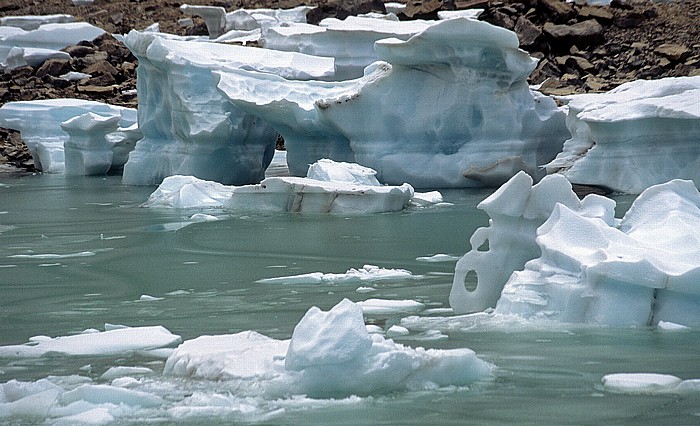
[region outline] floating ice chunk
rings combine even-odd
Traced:
[[[164,374],[182,375],[213,380],[236,380],[238,394],[263,393],[270,396],[304,394],[314,398],[341,397],[351,395],[362,395],[399,390],[414,390],[453,385],[461,386],[490,377],[492,366],[481,360],[470,349],[436,350],[414,349],[397,344],[376,334],[370,335],[363,321],[362,310],[354,303],[344,300],[327,312],[312,307],[296,326],[291,341],[274,340],[253,332],[247,332],[223,336],[204,336],[183,343],[166,362]]]
[[[427,262],[431,263],[442,262],[449,262],[458,261],[461,257],[444,254],[436,254],[431,256],[427,256],[417,257],[416,260],[420,262]]]
[[[408,329],[404,327],[397,325],[392,325],[386,332],[386,337],[389,338],[401,337],[408,336],[410,333]]]
[[[130,353],[136,351],[154,349],[173,345],[181,341],[180,336],[172,334],[166,329],[160,326],[121,328],[100,332],[58,337],[54,338],[45,337],[35,338],[30,343],[23,345],[0,346],[0,357],[13,358],[24,358],[39,357],[51,354],[55,354],[67,356],[101,356]]]
[[[368,300],[357,302],[357,305],[361,307],[364,314],[367,315],[384,315],[407,314],[412,314],[425,310],[425,304],[411,300],[398,300],[376,299],[368,299]]]
[[[506,284],[495,310],[495,314],[514,314],[526,317],[544,316],[557,321],[616,326],[638,326],[655,325],[662,320],[688,326],[700,325],[700,223],[700,193],[691,181],[674,180],[665,184],[650,187],[638,197],[620,222],[616,224],[585,216],[562,205],[557,205],[549,219],[537,230],[536,242],[541,252],[540,256],[525,264],[524,271],[514,273]]]
[[[365,69],[361,77],[333,84],[291,82],[259,73],[237,71],[232,73],[216,72],[218,86],[235,105],[270,122],[290,143],[287,148],[290,174],[305,176],[308,165],[324,157],[339,161],[354,162],[376,170],[378,181],[387,184],[408,183],[417,188],[469,187],[499,185],[522,169],[539,179],[545,173],[538,167],[554,158],[569,135],[565,127],[564,114],[551,99],[531,92],[525,80],[537,62],[519,48],[516,33],[472,19],[458,18],[433,23],[415,22],[412,27],[401,27],[402,23],[362,18],[332,21],[325,28],[297,26],[274,28],[268,31],[265,41],[271,48],[298,50],[297,46],[327,45],[307,40],[333,33],[345,43],[354,43],[353,32],[375,34],[374,30],[399,25],[396,36],[375,41],[370,60],[381,60]],[[336,57],[336,65],[342,70],[341,58]]]
[[[106,385],[82,385],[73,390],[62,393],[58,401],[64,405],[80,401],[85,401],[94,404],[121,404],[144,407],[156,407],[164,404],[164,400],[158,396],[150,393],[122,388]]]
[[[139,301],[147,302],[150,301],[157,301],[165,299],[161,297],[156,297],[144,294],[140,296]]]
[[[210,43],[196,43],[167,39],[159,35],[132,31],[125,38],[124,42],[139,60],[138,76],[139,86],[139,127],[144,137],[137,145],[124,167],[123,180],[125,184],[144,185],[159,184],[165,177],[173,175],[189,175],[226,184],[240,185],[260,182],[264,177],[264,171],[272,158],[277,134],[270,126],[258,117],[244,113],[229,103],[216,88],[210,72],[216,70],[243,68],[278,74],[284,78],[297,79],[320,78],[334,73],[333,59],[247,47]]]
[[[700,149],[695,142],[700,136],[700,105],[697,101],[700,96],[700,76],[670,78],[649,81],[641,80],[626,83],[607,93],[597,94],[574,95],[562,98],[568,105],[567,125],[572,136],[564,144],[562,152],[546,166],[549,173],[558,172],[567,177],[572,183],[603,186],[619,192],[640,193],[650,186],[678,178],[691,180],[700,185]]]
[[[352,268],[343,274],[318,272],[291,276],[285,276],[258,280],[257,283],[274,284],[319,284],[323,283],[342,284],[347,284],[370,281],[401,280],[415,278],[410,271],[402,269],[390,269],[380,268],[374,265],[365,265],[359,269]]]
[[[8,26],[20,28],[26,31],[34,30],[45,24],[54,23],[67,23],[72,22],[76,19],[73,16],[65,14],[52,14],[50,15],[35,15],[13,16],[7,16],[0,18],[0,26]]]
[[[184,176],[175,175],[166,178],[150,196],[143,206],[148,207],[194,208],[204,208],[223,207],[231,196],[234,187],[226,186],[217,182],[206,181],[190,176]]]
[[[154,373],[152,369],[145,367],[136,367],[119,366],[115,367],[111,367],[100,376],[100,379],[105,380],[111,381],[115,379],[127,376],[134,376],[149,375]]]
[[[432,191],[428,192],[415,192],[411,202],[416,205],[421,206],[428,206],[443,203],[443,199],[442,194],[438,191]]]
[[[671,322],[663,321],[658,321],[660,322],[656,325],[658,330],[667,331],[678,331],[687,330],[691,329],[689,327]]]
[[[682,380],[675,376],[666,374],[644,373],[620,373],[616,374],[610,374],[603,377],[602,382],[604,390],[616,393],[649,394],[666,393],[674,390],[681,384]]]
[[[21,132],[21,136],[33,157],[36,167],[40,170],[51,173],[62,173],[65,169],[65,160],[64,145],[70,137],[61,127],[61,123],[84,114],[91,113],[101,117],[119,117],[118,126],[127,127],[134,125],[136,121],[136,110],[111,105],[99,102],[76,99],[48,99],[44,100],[9,102],[0,107],[0,126],[17,130]]]
[[[495,306],[506,283],[514,271],[522,270],[526,262],[539,256],[541,252],[535,240],[537,228],[548,219],[558,204],[568,207],[588,217],[596,217],[611,225],[614,223],[614,201],[593,194],[580,201],[572,190],[569,182],[561,175],[547,176],[534,186],[532,178],[521,171],[477,206],[490,215],[490,226],[477,229],[470,239],[471,250],[457,262],[453,284],[449,298],[451,306],[456,313],[478,312]],[[476,273],[477,285],[473,292],[466,291],[465,282],[472,272]]]

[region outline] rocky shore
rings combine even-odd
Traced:
[[[628,81],[678,76],[700,75],[700,2],[693,0],[658,1],[644,0],[615,0],[608,6],[591,6],[556,0],[531,0],[509,1],[467,0],[463,1],[413,0],[400,15],[399,19],[435,19],[439,11],[484,8],[480,19],[516,31],[523,49],[541,61],[530,77],[530,83],[539,85],[542,92],[553,95],[606,91]],[[71,59],[50,59],[38,67],[24,66],[0,74],[0,104],[12,101],[71,97],[97,100],[120,106],[136,107],[136,59],[125,46],[108,33],[96,39],[63,49],[71,55]],[[171,0],[96,0],[91,4],[76,6],[69,0],[46,0],[21,3],[9,0],[0,1],[0,16],[64,13],[102,28],[109,33],[125,33],[133,28],[141,30],[157,22],[161,31],[184,35],[206,35],[205,23],[196,16],[190,23],[180,21],[184,16],[179,8],[182,2]],[[240,0],[187,0],[187,4],[220,6],[229,11],[241,8],[288,8],[303,4],[318,6],[308,16],[310,22],[317,22],[326,17],[343,17],[360,13],[385,11],[382,1],[311,0],[307,2],[295,0],[270,1]],[[34,162],[15,131],[0,129],[0,162],[31,171]],[[90,78],[71,81],[58,77],[70,71],[91,74]]]

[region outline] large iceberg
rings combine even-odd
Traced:
[[[566,322],[614,326],[635,326],[656,325],[661,322],[693,326],[700,324],[700,194],[692,181],[675,180],[648,188],[638,197],[622,219],[614,219],[614,201],[592,194],[579,202],[567,181],[560,175],[548,176],[530,189],[529,178],[520,173],[480,205],[492,218],[490,227],[477,230],[471,240],[473,249],[458,262],[450,302],[455,312],[467,312],[493,305],[497,298],[494,315],[513,315],[528,319],[544,319]],[[471,269],[478,273],[477,289],[470,294],[464,287],[464,279]],[[488,251],[477,250],[488,240]]]
[[[700,76],[659,79],[650,81],[640,80],[626,83],[607,93],[574,95],[561,98],[568,103],[567,125],[572,137],[564,143],[563,150],[547,167],[548,173],[559,172],[573,183],[603,186],[616,191],[636,194],[653,185],[677,178],[693,180],[696,184],[700,184],[700,146],[696,143],[700,136]]]
[[[125,38],[125,43],[139,60],[137,85],[139,96],[138,103],[139,126],[144,137],[136,146],[124,168],[123,180],[124,184],[147,185],[158,184],[167,176],[182,174],[222,183],[239,185],[259,182],[271,160],[277,135],[273,128],[258,117],[243,112],[227,101],[216,88],[210,71],[242,68],[277,74],[288,79],[322,78],[334,74],[333,58],[319,58],[301,54],[211,43],[197,43],[163,38],[156,34],[132,31]]]
[[[135,127],[137,116],[136,110],[107,104],[99,102],[69,98],[10,102],[0,107],[0,126],[21,131],[21,137],[27,146],[34,160],[35,166],[38,170],[51,173],[64,173],[66,166],[64,145],[68,144],[68,152],[75,152],[82,146],[92,145],[94,155],[87,158],[78,153],[74,159],[70,174],[86,174],[80,172],[92,168],[91,161],[103,164],[97,167],[105,172],[111,168],[119,168],[125,163],[127,153],[133,146],[133,140],[138,131]],[[96,123],[104,121],[109,124],[97,126],[102,127],[101,134],[93,134]],[[130,132],[130,137],[120,137],[126,131]],[[73,140],[69,143],[69,133],[73,133]],[[70,121],[80,116],[84,117],[76,121]],[[92,125],[87,124],[92,119]]]
[[[553,100],[530,91],[526,79],[537,62],[518,47],[518,40],[513,32],[472,19],[456,18],[435,23],[405,41],[395,38],[379,40],[374,45],[380,61],[366,68],[364,77],[340,82],[300,82],[245,70],[215,72],[219,87],[234,105],[271,123],[289,142],[288,164],[292,174],[303,176],[310,164],[322,157],[357,163],[375,169],[380,182],[394,185],[406,182],[417,188],[471,187],[501,184],[522,169],[538,179],[545,175],[539,166],[555,158],[568,134],[564,121],[564,113],[557,108]]]

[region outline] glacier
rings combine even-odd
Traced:
[[[639,80],[623,84],[607,93],[574,95],[560,98],[568,104],[567,125],[572,136],[564,143],[562,152],[546,166],[548,173],[560,173],[567,177],[572,183],[601,186],[618,192],[638,194],[648,187],[675,179],[689,179],[700,185],[700,148],[696,142],[700,136],[700,76],[667,78],[649,81]]]
[[[692,181],[676,180],[653,186],[641,193],[621,220],[614,217],[615,204],[613,200],[592,194],[579,201],[571,189],[571,185],[562,175],[549,175],[533,187],[529,176],[519,173],[478,206],[491,216],[490,227],[477,229],[471,239],[472,250],[457,262],[450,303],[456,313],[472,312],[495,306],[494,315],[619,327],[655,326],[660,322],[691,326],[700,325],[700,233],[700,194]],[[472,270],[477,273],[477,288],[471,293],[465,289],[465,279]]]
[[[272,158],[277,134],[271,126],[258,117],[245,113],[231,104],[216,88],[211,71],[242,68],[277,74],[288,79],[305,79],[320,78],[334,74],[333,59],[286,52],[213,43],[197,43],[165,38],[157,34],[132,31],[125,37],[124,42],[138,59],[137,77],[139,127],[143,136],[130,155],[123,172],[123,183],[130,185],[158,185],[165,177],[175,175],[189,175],[226,184],[240,185],[260,182]]]
[[[294,81],[248,70],[214,71],[217,86],[235,106],[271,123],[288,143],[288,165],[292,175],[305,176],[308,165],[321,158],[357,163],[375,170],[381,183],[394,185],[408,183],[417,188],[443,188],[491,186],[501,184],[522,169],[539,179],[545,174],[539,166],[552,160],[569,134],[565,126],[565,115],[551,99],[531,91],[525,81],[537,62],[519,48],[515,33],[473,19],[455,18],[434,23],[405,41],[395,38],[383,39],[374,43],[379,61],[367,67],[362,78],[338,82]]]
[[[20,131],[20,135],[32,155],[36,168],[41,171],[51,173],[66,173],[66,154],[71,157],[68,161],[70,169],[68,174],[102,174],[111,169],[118,169],[125,163],[128,153],[134,146],[135,140],[140,138],[137,122],[137,110],[98,102],[68,98],[9,102],[0,107],[0,126]]]

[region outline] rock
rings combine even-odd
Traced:
[[[95,52],[95,48],[90,46],[77,45],[75,46],[68,46],[62,50],[67,53],[72,56],[71,57],[75,58],[79,58],[84,57]]]
[[[28,65],[18,67],[11,70],[10,73],[13,79],[21,78],[30,76],[34,74],[34,68]]]
[[[595,66],[586,59],[582,57],[572,55],[567,59],[566,64],[567,66],[574,67],[580,70],[585,73],[589,73],[595,69]]]
[[[615,23],[618,27],[623,28],[636,28],[645,20],[645,16],[641,13],[637,12],[629,12],[618,19]]]
[[[96,95],[101,96],[106,95],[110,95],[114,94],[114,87],[110,86],[81,85],[78,86],[78,92],[89,95]]]
[[[673,62],[678,62],[687,58],[690,54],[691,50],[685,46],[677,44],[670,43],[666,43],[657,47],[654,52],[664,57]]]
[[[602,38],[603,32],[603,28],[595,19],[591,19],[571,25],[558,25],[547,22],[543,28],[543,32],[553,39],[553,43],[560,46],[570,46],[574,44],[578,46],[588,46],[593,44]]]
[[[42,64],[37,70],[35,74],[38,77],[43,77],[47,75],[56,77],[66,73],[71,70],[70,59],[49,59]]]
[[[545,10],[551,14],[553,19],[558,22],[564,22],[569,19],[573,17],[575,11],[571,3],[567,3],[561,0],[540,0],[540,4]]]
[[[406,4],[406,8],[398,15],[400,19],[437,19],[437,12],[443,8],[443,0],[415,0]]]
[[[107,61],[106,60],[102,60],[91,65],[85,68],[84,72],[88,74],[95,75],[105,75],[110,74],[108,75],[114,76],[118,74],[118,70]]]
[[[607,8],[603,7],[583,6],[578,13],[578,17],[586,19],[593,18],[602,23],[609,23],[613,21],[614,17],[611,11]]]
[[[518,36],[521,46],[530,46],[534,45],[536,41],[540,36],[542,34],[542,30],[533,24],[530,20],[523,16],[521,16],[517,21],[515,25],[514,30]]]

